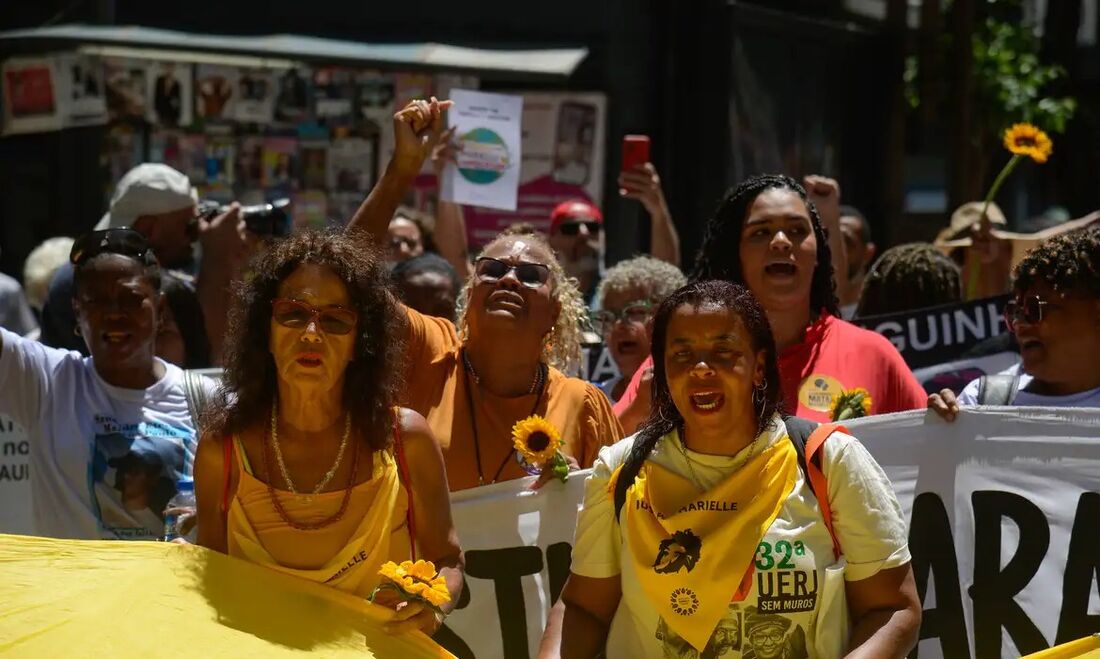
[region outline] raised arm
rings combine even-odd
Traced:
[[[849,285],[847,274],[847,250],[840,227],[840,190],[837,181],[823,176],[811,175],[804,178],[804,184],[810,199],[817,208],[823,227],[826,231],[833,269],[833,275],[838,299],[846,299],[846,291]]]
[[[442,135],[444,126],[442,111],[451,105],[451,101],[439,101],[433,97],[430,101],[417,100],[411,102],[393,116],[395,140],[394,154],[377,183],[348,223],[348,232],[370,245],[381,245],[385,239],[389,223],[397,207],[420,171],[424,162]]]
[[[650,216],[650,252],[653,257],[680,266],[680,240],[672,219],[661,185],[660,178],[652,162],[637,166],[634,170],[621,173],[618,180],[621,196],[640,201]]]

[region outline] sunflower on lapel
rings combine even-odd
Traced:
[[[872,397],[866,389],[858,387],[843,391],[834,400],[829,412],[830,420],[835,422],[870,416],[873,403]]]
[[[560,449],[563,443],[560,431],[540,415],[533,415],[514,424],[512,431],[513,442],[519,461],[530,474],[542,474],[549,468],[555,477],[564,482],[568,479],[569,465]]]

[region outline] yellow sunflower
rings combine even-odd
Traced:
[[[840,421],[863,417],[871,414],[873,400],[869,393],[866,389],[857,387],[852,389],[842,391],[842,393],[835,397],[829,411],[831,421]]]
[[[386,580],[391,582],[402,590],[408,592],[415,582],[408,574],[406,566],[411,565],[411,561],[406,561],[399,565],[391,561],[382,564],[378,574]]]
[[[1034,125],[1026,123],[1017,123],[1004,132],[1004,145],[1007,150],[1016,155],[1028,156],[1035,162],[1040,164],[1045,163],[1052,153],[1052,141],[1046,133]]]
[[[409,592],[425,600],[433,606],[438,607],[450,601],[451,597],[444,577],[439,576],[436,568],[431,561],[418,560],[414,563],[407,561],[401,565],[409,564],[406,570],[410,578],[414,581]]]
[[[554,426],[540,416],[533,415],[515,424],[512,430],[512,434],[515,449],[519,452],[527,463],[536,466],[541,466],[553,460],[563,442],[559,432]]]

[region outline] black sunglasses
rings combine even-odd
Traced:
[[[1021,320],[1033,325],[1042,322],[1044,315],[1044,307],[1050,303],[1036,295],[1008,301],[1005,306],[1004,315],[1006,324],[1010,330],[1014,330],[1017,323]]]
[[[482,282],[495,282],[507,276],[508,272],[513,271],[518,281],[529,288],[538,288],[549,280],[549,266],[539,263],[522,263],[512,264],[490,257],[480,257],[475,264],[475,275]]]
[[[91,232],[82,236],[76,240],[71,250],[69,259],[72,266],[78,266],[100,254],[106,253],[126,255],[142,259],[150,249],[146,239],[143,235],[135,230],[127,228],[110,228]]]
[[[575,221],[563,223],[558,225],[557,229],[562,235],[569,236],[574,236],[578,234],[582,225],[586,227],[589,233],[594,235],[599,233],[602,228],[602,223],[595,221]]]

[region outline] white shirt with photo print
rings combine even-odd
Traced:
[[[842,651],[843,641],[836,631],[847,619],[843,582],[866,579],[885,569],[903,565],[910,560],[905,521],[888,477],[854,437],[838,432],[825,442],[823,461],[834,527],[844,554],[840,562],[834,561],[831,539],[815,497],[799,469],[794,488],[757,549],[752,589],[743,601],[730,604],[728,615],[720,623],[702,653],[668,629],[648,600],[637,578],[623,572],[635,569],[614,514],[613,493],[607,490],[613,471],[624,462],[635,438],[631,436],[601,451],[586,484],[584,507],[579,516],[572,556],[572,572],[584,577],[603,578],[622,575],[622,598],[611,625],[606,652],[608,659],[632,658],[725,659],[831,659]],[[659,440],[648,460],[711,489],[726,478],[744,456],[711,456],[689,451],[690,470],[675,432]],[[786,439],[782,422],[777,417],[775,426],[760,439],[764,447]]]
[[[53,349],[1,329],[3,342],[0,359],[0,413],[8,415],[25,428],[30,442],[30,475],[36,533],[43,536],[83,539],[156,539],[163,534],[163,509],[175,492],[178,479],[191,477],[197,439],[184,392],[182,369],[164,362],[165,375],[148,389],[125,389],[107,384],[95,370],[92,359],[77,352]],[[204,378],[208,398],[214,394],[215,384]]]

